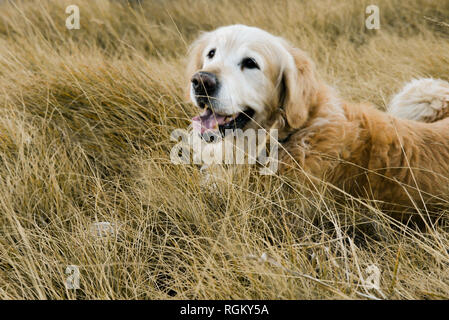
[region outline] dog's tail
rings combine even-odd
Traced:
[[[399,118],[415,120],[430,123],[449,117],[449,82],[437,79],[416,79],[406,84],[402,90],[393,97],[387,109],[387,112]]]

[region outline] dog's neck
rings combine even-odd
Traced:
[[[288,123],[283,106],[279,108],[280,112],[277,113],[273,122],[272,128],[278,129],[278,142],[283,143],[289,141],[290,137],[296,133],[309,127],[316,125],[316,122],[331,115],[333,117],[344,117],[344,111],[338,95],[333,89],[322,83],[321,89],[319,92],[310,103],[308,115],[306,120],[302,126],[298,128],[292,128]]]

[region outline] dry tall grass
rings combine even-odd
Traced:
[[[200,187],[201,174],[196,166],[177,166],[170,163],[169,152],[174,143],[168,139],[173,128],[186,128],[196,111],[184,98],[183,60],[187,46],[200,31],[235,23],[255,25],[286,38],[311,54],[324,78],[339,89],[343,96],[352,101],[369,100],[383,108],[392,94],[411,78],[427,76],[449,79],[449,1],[378,1],[381,17],[381,30],[365,30],[365,8],[372,1],[237,1],[231,0],[129,1],[78,0],[60,1],[2,1],[0,10],[0,298],[5,299],[182,299],[229,298],[236,299],[389,298],[394,299],[449,298],[449,249],[448,205],[443,208],[440,221],[423,232],[390,219],[372,204],[349,199],[345,203],[335,201],[323,191],[306,197],[299,188],[289,188],[282,176],[263,177],[246,167],[228,183],[218,184],[216,191]],[[66,30],[65,7],[77,3],[81,13],[81,30]],[[65,288],[67,265],[77,265],[80,271],[80,290]],[[115,234],[96,238],[90,231],[93,222],[114,222]],[[370,289],[362,282],[370,276],[369,265],[375,265],[381,272],[379,289]]]

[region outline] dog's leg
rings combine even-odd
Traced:
[[[415,79],[404,86],[404,88],[397,94],[392,99],[387,111],[391,114],[399,118],[407,119],[430,123],[440,120],[449,116],[449,83],[445,81],[437,79]]]

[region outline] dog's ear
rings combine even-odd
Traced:
[[[186,93],[189,97],[190,87],[190,80],[193,75],[199,70],[200,70],[203,64],[203,59],[202,55],[208,41],[210,32],[203,32],[190,46],[188,50],[187,57],[186,77],[188,85]]]
[[[310,111],[316,102],[319,88],[319,85],[314,63],[311,60],[304,52],[298,49],[288,46],[289,58],[283,72],[282,79],[284,90],[282,105],[284,108],[288,125],[293,128],[300,128],[307,120]]]

